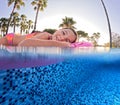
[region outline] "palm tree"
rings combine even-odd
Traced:
[[[0,19],[0,24],[1,34],[4,35],[5,35],[7,28],[8,19],[3,17],[3,18]]]
[[[18,28],[20,19],[19,16],[20,15],[16,12],[13,13],[13,19],[12,17],[10,26],[13,26],[13,31],[15,34],[16,25]]]
[[[27,22],[28,28],[28,34],[30,30],[31,29],[33,28],[33,21],[32,20],[28,20]]]
[[[30,3],[34,6],[34,10],[36,10],[36,15],[35,19],[34,26],[33,30],[36,30],[36,27],[38,15],[39,11],[43,11],[46,6],[47,8],[47,0],[35,0]]]
[[[74,26],[76,23],[77,22],[73,20],[73,18],[68,17],[64,16],[66,17],[62,19],[63,22],[58,26],[64,28],[69,28],[76,29]]]
[[[98,40],[100,37],[100,33],[98,31],[97,33],[93,33],[94,38]]]
[[[6,34],[8,33],[9,27],[13,14],[16,8],[17,9],[19,10],[20,8],[20,6],[24,6],[26,4],[22,1],[24,0],[8,0],[8,6],[12,5],[13,3],[13,8],[11,13],[9,19],[7,27]]]
[[[110,48],[112,48],[112,35],[110,23],[109,18],[107,11],[107,10],[103,1],[104,0],[101,0],[101,2],[103,6],[107,19],[109,31],[110,39]]]
[[[93,33],[93,35],[89,37],[90,36],[87,37],[89,41],[93,42],[94,46],[97,46],[99,44],[97,43],[99,38],[100,38],[100,33],[98,31],[97,33]]]
[[[2,30],[2,22],[0,17],[0,33],[2,36],[1,28]]]
[[[22,35],[23,31],[24,33],[27,27],[27,21],[26,17],[27,19],[26,15],[22,14],[20,17],[21,21],[20,22],[20,32]]]
[[[82,37],[86,38],[88,35],[89,34],[85,32],[80,30],[81,31],[77,31],[79,37]]]

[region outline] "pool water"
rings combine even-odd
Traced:
[[[3,62],[0,66],[0,105],[120,105],[120,49],[114,49],[101,51],[86,48],[86,49],[64,49],[48,48],[53,53],[47,52],[45,53],[48,49],[44,48],[35,53],[27,50],[28,51],[27,55],[25,50],[21,52],[22,51],[17,51],[12,49],[12,52],[11,52],[3,48],[1,50],[0,62]],[[9,66],[11,64],[4,62],[4,55],[6,55],[6,59],[10,60],[12,55],[15,65]],[[23,62],[30,60],[38,61],[36,62],[32,62],[34,66],[33,66],[28,62],[28,65],[23,65]],[[19,67],[17,60],[19,61],[20,58],[21,65]],[[45,62],[43,63],[39,62],[41,59]],[[46,62],[50,60],[51,58],[51,62]],[[59,53],[56,52],[59,51]],[[5,64],[6,63],[6,67]]]

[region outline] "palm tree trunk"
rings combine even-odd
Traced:
[[[9,28],[10,24],[14,11],[16,7],[16,3],[14,3],[14,6],[12,11],[10,15],[10,16],[7,27],[6,34],[8,33]]]
[[[16,27],[14,22],[13,31],[15,34],[15,27]]]
[[[22,31],[23,32],[21,27],[20,32],[21,36],[22,35]]]
[[[104,0],[101,0],[101,2],[103,6],[106,16],[108,24],[109,31],[110,39],[110,48],[112,48],[112,35],[110,23],[108,15],[107,10],[103,1]]]
[[[36,27],[38,15],[40,6],[38,6],[35,19],[34,28],[34,32],[36,29]]]

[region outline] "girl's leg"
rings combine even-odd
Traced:
[[[26,39],[31,38],[39,33],[34,33],[26,35],[21,36],[23,35],[15,35],[12,33],[9,34],[8,33],[5,37],[1,38],[0,39],[0,45],[11,46],[16,46],[22,41]]]
[[[13,40],[14,36],[14,34],[12,33],[7,34],[5,37],[4,37],[0,39],[0,45],[10,46],[14,46]]]
[[[8,43],[6,37],[2,37],[1,39],[0,37],[0,45],[6,45],[4,46],[8,45]]]
[[[21,36],[19,36],[12,33],[8,33],[10,34],[7,34],[4,38],[0,39],[0,44],[8,46],[17,46],[19,42],[23,40],[24,38],[24,36],[19,35]]]

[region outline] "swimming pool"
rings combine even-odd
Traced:
[[[69,48],[65,49],[61,48],[15,48],[9,48],[1,47],[0,50],[0,104],[3,105],[119,105],[120,103],[120,55],[120,49],[113,49],[107,50],[109,49],[93,48]]]

